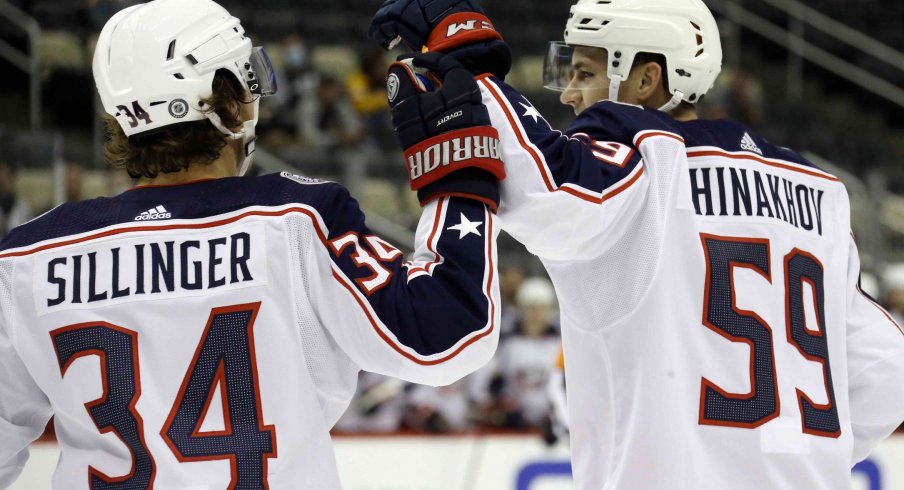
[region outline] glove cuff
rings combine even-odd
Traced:
[[[496,213],[500,199],[499,182],[495,175],[482,169],[470,167],[454,173],[445,178],[425,186],[417,192],[418,200],[422,206],[439,197],[461,197],[484,203],[490,208],[491,212]]]
[[[498,180],[505,178],[505,172],[499,149],[500,142],[497,130],[488,126],[478,126],[451,131],[423,141],[405,150],[404,155],[409,176],[411,189],[416,191],[454,172],[471,167],[486,170]]]
[[[503,41],[501,34],[496,30],[489,18],[482,14],[475,12],[458,12],[445,17],[432,31],[427,39],[425,47],[430,51],[447,52],[456,48],[475,43],[493,40]]]

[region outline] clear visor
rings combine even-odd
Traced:
[[[543,86],[547,89],[560,92],[565,90],[571,82],[574,72],[572,65],[572,60],[574,48],[560,41],[549,42],[546,57],[544,61]]]
[[[590,58],[585,54],[579,51],[576,58],[575,46],[568,45],[561,41],[555,41],[549,43],[546,57],[544,61],[544,67],[543,84],[545,88],[555,91],[561,92],[569,88],[578,89],[608,89],[608,80],[604,73],[594,73],[595,76],[587,76],[582,67],[598,61]],[[605,65],[599,68],[605,69]]]
[[[251,94],[257,97],[267,97],[276,94],[278,89],[275,71],[271,62],[266,52],[263,47],[254,47],[244,74],[246,83]]]

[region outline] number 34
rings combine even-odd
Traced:
[[[129,124],[132,129],[139,125],[139,120],[143,120],[145,124],[152,124],[152,120],[150,116],[141,106],[137,101],[133,101],[131,111],[127,106],[123,105],[117,106],[117,110],[121,111],[116,115],[124,114],[129,120]]]
[[[275,426],[264,424],[262,413],[252,328],[261,303],[253,303],[213,309],[178,394],[160,435],[180,462],[204,461],[226,459],[230,461],[232,480],[229,489],[267,488],[267,459],[277,457]],[[95,355],[99,357],[103,383],[103,396],[84,405],[101,433],[114,432],[129,448],[133,458],[132,470],[127,476],[109,477],[93,467],[89,467],[90,488],[152,488],[156,471],[156,464],[146,445],[142,418],[136,409],[141,390],[137,332],[104,322],[90,322],[60,328],[50,333],[63,377],[74,361],[82,357]],[[221,390],[225,431],[199,432],[217,386]]]

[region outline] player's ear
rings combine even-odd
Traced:
[[[636,84],[637,96],[641,105],[647,105],[646,103],[654,99],[660,90],[664,90],[663,81],[663,74],[661,65],[655,62],[646,62],[634,69],[638,72]]]

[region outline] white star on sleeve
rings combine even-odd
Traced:
[[[535,107],[524,103],[518,103],[526,110],[522,116],[523,117],[529,117],[533,118],[536,124],[540,120],[545,120]]]
[[[460,213],[461,222],[457,225],[451,226],[446,230],[452,230],[459,231],[459,239],[463,238],[469,234],[473,233],[478,236],[482,236],[478,228],[478,227],[484,223],[480,221],[470,222],[463,213]]]

